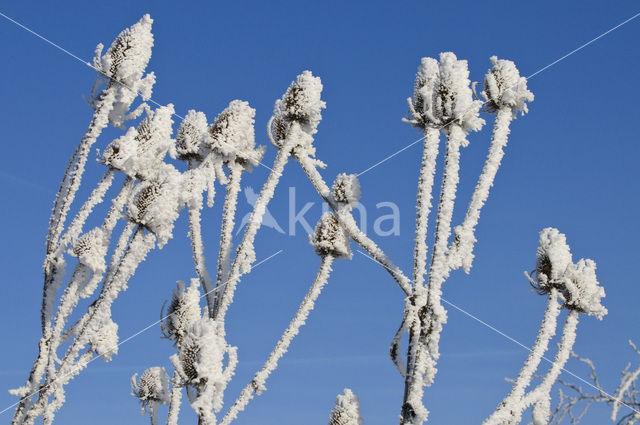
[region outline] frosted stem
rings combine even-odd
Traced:
[[[232,237],[235,220],[237,201],[240,190],[240,184],[243,170],[243,166],[233,161],[229,166],[229,174],[223,211],[220,238],[220,248],[218,258],[216,285],[216,289],[219,288],[228,277],[229,266],[232,246]],[[215,299],[215,294],[212,293],[207,296]],[[211,309],[209,314],[212,315]],[[209,297],[207,299],[209,304]]]
[[[57,349],[60,344],[62,334],[67,319],[77,305],[79,298],[79,288],[90,280],[91,272],[87,267],[78,263],[73,273],[69,283],[62,296],[52,328],[50,340],[50,348],[47,375],[51,377],[55,376],[55,362],[57,354]]]
[[[43,335],[39,344],[39,348],[38,355],[35,361],[27,382],[22,388],[25,391],[30,394],[35,392],[44,373],[46,361],[49,356],[50,340],[52,336],[52,331],[50,318],[52,313],[55,289],[60,285],[55,281],[60,279],[63,268],[56,268],[51,275],[48,276],[49,282],[45,284],[45,294],[43,297],[43,304],[41,312],[44,326]],[[113,199],[111,207],[104,222],[102,227],[107,237],[110,237],[114,226],[121,215],[122,208],[130,190],[133,185],[133,179],[127,177],[124,182],[117,196]],[[99,198],[100,191],[108,189],[106,182],[111,180],[108,171],[100,182],[105,184],[99,192],[97,187],[89,199],[81,209],[89,213],[93,206],[92,204]],[[23,397],[20,402],[15,414],[14,421],[21,416],[30,408],[31,404],[27,399]],[[80,212],[74,220],[75,223],[80,216]],[[69,229],[74,227],[73,221]],[[49,317],[48,321],[45,317]],[[20,423],[21,418],[17,423]]]
[[[579,314],[577,310],[571,310],[568,314],[564,325],[562,338],[557,352],[552,365],[540,384],[534,389],[528,392],[522,399],[522,412],[533,404],[537,404],[534,408],[534,425],[540,425],[547,422],[550,414],[550,391],[569,358],[576,338],[576,331]]]
[[[56,244],[63,228],[66,216],[80,184],[90,149],[108,123],[109,112],[112,108],[114,100],[114,95],[113,90],[105,90],[96,107],[92,121],[84,135],[82,137],[67,166],[56,197],[50,221],[47,239],[47,254],[52,253],[55,249]]]
[[[479,220],[481,210],[487,199],[504,154],[504,149],[507,144],[510,131],[509,127],[513,117],[512,109],[503,106],[496,115],[489,152],[471,199],[462,225],[455,229],[456,237],[449,250],[449,265],[452,270],[462,267],[468,273],[471,267],[473,259],[473,249],[475,241],[474,232]]]
[[[214,319],[221,323],[224,323],[224,317],[233,299],[234,292],[241,276],[247,272],[253,260],[254,254],[254,243],[255,237],[261,225],[266,208],[273,196],[276,188],[285,166],[291,156],[291,152],[297,141],[292,137],[287,137],[278,151],[268,178],[263,187],[255,204],[247,226],[245,229],[242,240],[239,246],[225,286],[221,294],[215,294],[219,297],[214,314]]]
[[[408,316],[406,308],[402,321],[390,345],[390,355],[391,359],[402,377],[406,377],[406,366],[403,362],[401,358],[401,340],[404,335],[407,331],[409,326],[407,320]]]
[[[167,420],[167,425],[178,425],[178,420],[182,394],[182,381],[176,372],[174,370],[174,375],[172,379],[171,386],[171,395],[168,415]]]
[[[239,412],[243,411],[246,406],[255,394],[260,394],[266,389],[264,385],[269,376],[278,366],[278,362],[287,351],[294,337],[298,334],[300,329],[305,323],[310,312],[314,307],[315,302],[329,278],[334,257],[330,255],[322,256],[322,261],[315,279],[308,292],[301,303],[296,313],[261,369],[257,372],[252,380],[242,391],[240,395],[234,404],[220,422],[220,425],[227,425],[237,418]]]
[[[485,425],[498,425],[509,421],[516,417],[521,417],[522,411],[519,411],[519,404],[523,397],[525,390],[530,383],[534,373],[537,370],[541,360],[548,348],[549,342],[555,334],[556,330],[558,316],[560,312],[560,306],[557,300],[558,292],[557,288],[552,288],[548,296],[547,305],[542,323],[534,345],[509,394],[500,404],[494,413],[482,423]]]
[[[440,333],[443,325],[446,321],[446,312],[441,302],[441,287],[449,272],[446,255],[448,240],[451,233],[451,223],[459,175],[460,147],[466,137],[459,125],[454,123],[449,127],[443,179],[438,209],[434,245],[428,279],[428,290],[426,299],[422,297],[415,299],[415,310],[427,318],[429,323],[423,323],[422,317],[418,320],[413,320],[409,343],[411,351],[415,352],[415,357],[408,356],[407,375],[405,382],[405,392],[400,424],[422,424],[426,419],[426,410],[422,404],[423,387],[432,385],[436,370],[435,366],[439,356],[438,350]],[[426,300],[426,312],[421,313],[425,306],[419,300]],[[416,285],[414,291],[419,290]],[[417,363],[420,367],[416,368]]]
[[[58,250],[58,254],[62,250],[74,239],[79,236],[86,221],[95,206],[103,202],[104,196],[112,184],[114,175],[114,170],[110,168],[104,175],[91,194],[72,221],[68,229],[62,237]]]
[[[391,275],[406,295],[411,295],[411,288],[410,281],[404,274],[400,268],[396,266],[378,246],[359,229],[350,212],[344,209],[336,207],[330,198],[330,192],[329,188],[318,171],[316,165],[312,159],[305,155],[295,156],[305,173],[320,196],[326,201],[335,213],[341,224],[347,231],[352,239],[366,251]]]
[[[122,290],[126,289],[127,280],[134,274],[138,265],[143,261],[147,254],[154,247],[156,238],[152,233],[144,234],[141,228],[138,228],[129,242],[123,256],[116,269],[112,274],[108,274],[98,299],[81,320],[82,322],[75,338],[61,362],[53,380],[47,382],[40,392],[36,406],[29,411],[25,423],[30,424],[43,412],[52,417],[55,410],[55,405],[46,406],[48,398],[53,394],[57,397],[63,397],[63,391],[62,386],[85,367],[89,360],[85,359],[83,354],[78,361],[74,362],[79,353],[89,342],[89,329],[93,326],[95,321],[99,321],[109,316],[112,303]],[[90,348],[85,354],[93,352]],[[121,245],[123,237],[117,245]],[[127,233],[125,228],[123,236]]]
[[[202,286],[203,292],[204,292],[210,314],[212,314],[213,310],[212,298],[214,294],[213,295],[211,284],[211,278],[205,264],[204,249],[201,232],[201,217],[202,201],[196,205],[188,205],[190,234],[191,243],[195,268]]]
[[[431,207],[432,193],[436,164],[436,159],[438,155],[439,133],[438,129],[427,127],[425,131],[425,135],[421,166],[418,185],[418,190],[416,204],[416,221],[414,255],[414,264],[413,277],[414,287],[424,286],[424,277],[426,273],[427,247],[426,238],[428,226],[428,220]]]

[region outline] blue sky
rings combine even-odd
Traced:
[[[268,144],[264,129],[275,102],[298,73],[308,68],[322,78],[327,106],[316,140],[317,156],[329,164],[323,174],[328,181],[341,172],[360,172],[420,137],[418,132],[401,122],[420,58],[450,51],[469,61],[472,81],[482,81],[492,55],[513,60],[527,76],[639,12],[637,2],[526,2],[238,2],[183,5],[116,1],[91,4],[30,2],[4,4],[1,11],[88,61],[98,41],[108,45],[119,32],[149,12],[154,19],[155,46],[149,68],[158,75],[153,97],[159,104],[173,102],[179,115],[196,108],[212,119],[233,99],[247,100],[256,110],[257,143]],[[637,224],[639,202],[637,114],[640,22],[638,18],[532,78],[528,83],[536,98],[528,115],[514,121],[505,159],[478,228],[476,258],[470,276],[457,271],[445,285],[443,297],[525,344],[533,344],[545,302],[531,291],[521,271],[533,269],[538,231],[552,225],[566,234],[575,258],[594,258],[609,314],[602,322],[583,317],[574,350],[596,362],[605,388],[613,392],[622,367],[640,361],[626,345],[629,338],[639,341],[637,301],[640,293],[636,271],[640,231]],[[2,101],[0,111],[5,132],[0,165],[0,268],[0,333],[4,342],[0,355],[0,410],[16,400],[4,390],[22,385],[33,360],[38,339],[44,241],[51,205],[66,162],[92,115],[81,95],[88,94],[96,72],[6,20],[0,19]],[[346,386],[360,396],[366,424],[393,424],[399,412],[403,383],[386,354],[402,315],[403,295],[386,273],[357,252],[352,260],[339,262],[309,321],[267,386],[269,391],[252,402],[236,424],[325,423],[336,396]],[[319,262],[299,224],[293,236],[262,228],[256,246],[258,260],[284,250],[243,280],[229,315],[229,342],[239,347],[240,365],[224,400],[230,404],[267,355],[307,290]],[[515,376],[527,354],[522,348],[451,308],[443,334],[438,376],[424,398],[433,423],[480,423],[510,389],[502,378]],[[147,423],[129,392],[129,376],[152,365],[168,366],[172,348],[155,327],[123,345],[112,363],[97,361],[68,387],[68,401],[57,417],[61,424],[85,423],[90,416],[92,424]],[[165,249],[153,252],[114,306],[121,340],[155,321],[176,280],[194,277],[184,216]],[[379,202],[395,202],[401,213],[400,235],[374,238],[408,274],[412,264],[415,192],[421,151],[419,143],[361,176],[363,203],[369,212],[369,227],[384,211],[375,207]],[[305,217],[313,226],[321,211],[319,199],[297,165],[291,161],[269,210],[288,232],[289,187],[295,188],[297,206],[315,202]],[[454,223],[460,222],[491,137],[489,124],[463,151],[461,185]],[[220,191],[215,205],[205,216],[204,230],[210,269],[214,267],[221,203]],[[258,167],[245,182],[257,190],[266,178],[268,169]],[[81,200],[102,172],[93,157]],[[603,424],[607,413],[595,410],[585,424]],[[586,378],[587,370],[571,361],[566,368]],[[102,148],[117,132],[107,131],[97,147]],[[193,416],[185,405],[182,423],[193,423]],[[264,162],[272,162],[276,151],[269,145]],[[249,212],[249,205],[241,199],[238,214]],[[0,418],[6,424],[12,413],[6,412]]]

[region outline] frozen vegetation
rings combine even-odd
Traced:
[[[152,20],[148,15],[120,34],[104,54],[102,45],[97,46],[93,65],[99,75],[88,101],[95,114],[66,167],[53,207],[47,235],[39,351],[25,384],[11,392],[19,398],[12,424],[51,423],[65,401],[65,387],[96,355],[108,362],[118,351],[118,326],[111,317],[111,307],[149,253],[171,242],[175,221],[182,212],[188,216],[194,271],[185,271],[186,282],[179,281],[168,305],[163,308],[161,330],[176,350],[170,359],[173,370],[153,366],[131,378],[131,390],[154,425],[158,423],[158,406],[169,405],[166,424],[178,424],[181,405],[187,402],[197,415],[199,425],[229,424],[235,420],[253,399],[267,389],[268,380],[311,315],[324,286],[328,283],[334,262],[352,258],[352,242],[373,258],[405,294],[403,320],[391,342],[390,355],[405,383],[399,423],[415,425],[426,423],[429,411],[423,399],[425,389],[433,384],[438,370],[440,336],[448,320],[441,296],[450,273],[460,268],[469,274],[474,259],[475,229],[501,163],[514,119],[527,113],[533,95],[513,62],[492,56],[479,98],[470,80],[467,61],[448,51],[437,58],[423,58],[418,69],[406,121],[424,135],[417,189],[413,270],[406,274],[356,224],[352,212],[362,196],[357,176],[341,173],[330,186],[320,172],[326,166],[316,155],[314,140],[325,106],[321,79],[307,70],[297,76],[275,104],[267,135],[277,154],[236,247],[232,242],[242,178],[261,162],[267,147],[255,145],[254,110],[246,101],[234,100],[210,122],[204,112],[192,110],[176,123],[173,105],[149,106],[155,75],[146,71],[154,41],[151,30]],[[330,210],[321,216],[309,243],[319,258],[306,295],[270,354],[234,402],[225,403],[225,391],[238,363],[238,348],[227,342],[226,315],[238,286],[256,263],[254,242],[286,166],[300,166]],[[548,299],[535,343],[511,389],[483,424],[518,424],[529,408],[536,425],[562,420],[580,402],[604,401],[612,405],[615,420],[622,404],[638,406],[636,385],[640,370],[626,369],[615,397],[602,392],[593,396],[573,386],[575,397],[564,396],[555,411],[551,409],[551,391],[572,351],[579,319],[590,315],[601,320],[607,313],[593,260],[573,260],[565,236],[553,227],[541,231],[534,272],[526,276],[539,295]],[[453,225],[460,171],[461,152],[485,125],[492,125],[491,144],[461,224]],[[121,129],[121,135],[104,145],[99,161],[105,172],[85,202],[73,209],[89,153],[107,125]],[[224,187],[220,240],[216,253],[204,248],[201,227],[202,210],[216,202],[216,187]],[[346,388],[329,415],[329,425],[362,425],[358,396]],[[542,358],[559,327],[562,337],[550,369],[534,382]],[[102,202],[109,206],[100,226],[89,228],[84,224]],[[93,300],[76,321],[69,321],[82,299]],[[432,246],[427,245],[430,219],[434,225]],[[117,173],[125,176],[119,187],[112,188]],[[638,415],[627,415],[625,425],[640,420]],[[207,256],[217,258],[216,267],[208,268]],[[443,164],[441,177],[435,176],[439,160]],[[433,182],[442,180],[439,192]]]

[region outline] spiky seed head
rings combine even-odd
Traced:
[[[176,150],[178,158],[184,160],[194,159],[201,160],[205,153],[208,127],[206,115],[202,112],[193,110],[189,110],[178,130],[176,136]]]
[[[466,133],[480,130],[486,122],[478,116],[483,103],[478,100],[473,100],[473,94],[470,87],[469,72],[466,60],[460,60],[451,52],[440,53],[440,61],[430,58],[423,58],[416,77],[413,100],[410,99],[411,118],[406,121],[419,128],[424,129],[428,127],[438,128],[447,134],[449,125],[456,124]]]
[[[569,246],[566,241],[566,236],[554,228],[545,228],[540,232],[539,241],[536,258],[536,266],[535,270],[537,287],[541,293],[546,293],[555,285],[557,286],[561,280],[567,268],[572,262],[572,257]]]
[[[134,374],[131,379],[131,385],[132,395],[138,399],[142,405],[144,412],[148,406],[163,404],[168,404],[170,401],[170,381],[168,375],[163,367],[152,367],[145,370],[137,380],[138,373]]]
[[[189,288],[185,291],[185,284],[182,280],[177,282],[177,289],[173,289],[172,299],[166,312],[163,312],[164,319],[161,323],[162,330],[165,336],[178,344],[187,331],[190,326],[201,318],[202,314],[200,306],[199,279],[192,279]]]
[[[128,219],[152,232],[157,238],[159,247],[163,246],[172,236],[172,231],[180,210],[184,203],[182,195],[182,176],[173,166],[165,164],[152,179],[139,182],[130,195],[127,204],[126,211]]]
[[[277,100],[275,105],[271,130],[275,142],[278,148],[286,137],[293,123],[297,123],[303,132],[310,136],[316,133],[318,125],[322,119],[321,110],[326,107],[326,103],[321,100],[321,94],[323,87],[320,78],[315,76],[309,71],[304,71],[302,74],[298,75],[296,79],[289,87],[281,99]]]
[[[105,270],[105,258],[108,246],[107,240],[103,230],[98,227],[96,227],[78,238],[72,242],[71,253],[73,256],[77,257],[79,262],[95,272],[100,272]]]
[[[358,397],[349,389],[344,389],[343,394],[338,395],[335,406],[332,410],[329,420],[329,425],[363,425],[364,423],[360,413],[360,407]]]
[[[251,108],[247,102],[239,100],[233,100],[216,118],[213,123],[209,128],[210,141],[212,149],[217,152],[228,162],[233,160],[243,163],[254,165],[258,164],[264,152],[264,146],[256,149],[255,144],[255,134],[254,125],[255,109]]]
[[[340,206],[345,206],[351,209],[358,203],[361,195],[360,184],[356,174],[351,174],[341,173],[336,178],[331,189],[331,194],[334,202]]]
[[[571,264],[567,270],[567,278],[565,282],[566,293],[565,307],[602,319],[608,312],[606,308],[602,305],[601,301],[605,296],[604,288],[600,286],[595,273],[596,267],[595,262],[589,259],[581,259],[575,264]]]
[[[151,57],[151,51],[153,44],[153,35],[151,31],[153,20],[147,13],[138,22],[129,28],[124,29],[116,38],[104,55],[100,58],[96,58],[94,65],[98,66],[104,74],[112,79],[114,85],[118,82],[126,84],[132,82],[141,78]]]
[[[518,70],[512,61],[497,58],[495,55],[490,58],[492,67],[485,76],[483,96],[486,100],[486,109],[490,112],[494,112],[502,108],[509,108],[515,113],[519,112],[526,113],[528,110],[526,102],[530,102],[534,100],[534,94],[527,89],[527,81],[525,77],[521,77]]]
[[[352,256],[350,249],[350,239],[348,234],[339,222],[335,215],[328,211],[322,215],[315,228],[314,235],[309,239],[317,254],[323,256],[330,255],[336,258],[351,258]]]

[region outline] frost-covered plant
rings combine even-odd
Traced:
[[[363,425],[364,423],[361,417],[360,411],[360,407],[358,398],[350,389],[346,388],[343,393],[337,396],[335,407],[332,410],[330,416],[328,425]]]
[[[314,141],[325,106],[321,79],[307,70],[298,75],[275,105],[266,133],[277,153],[238,246],[234,248],[232,238],[242,176],[260,163],[266,148],[255,144],[255,110],[242,100],[233,100],[209,125],[205,114],[191,109],[181,121],[173,140],[173,104],[153,109],[143,101],[149,100],[156,76],[145,73],[153,42],[149,15],[121,33],[104,55],[99,44],[93,64],[99,75],[89,100],[95,116],[71,158],[56,197],[47,237],[40,349],[26,385],[12,392],[20,397],[13,424],[32,424],[40,417],[49,425],[65,400],[64,386],[97,356],[108,362],[118,349],[118,326],[111,316],[112,305],[151,250],[170,242],[178,216],[186,206],[196,279],[187,287],[180,281],[161,320],[162,331],[177,351],[170,359],[174,369],[171,380],[163,368],[155,367],[132,379],[132,390],[156,424],[158,404],[169,404],[167,425],[177,425],[183,390],[202,424],[214,425],[223,407],[224,393],[237,365],[237,349],[226,341],[226,315],[241,277],[251,272],[256,259],[254,243],[268,205],[290,158],[297,162],[329,209],[320,219],[309,242],[320,259],[317,274],[293,318],[265,362],[219,422],[225,425],[233,421],[255,395],[265,392],[267,380],[303,326],[328,280],[334,259],[351,258],[351,241],[355,242],[388,272],[406,296],[403,319],[391,345],[391,357],[405,380],[401,425],[425,423],[428,412],[422,401],[424,388],[433,383],[439,356],[439,338],[448,317],[441,301],[443,283],[454,269],[471,270],[476,227],[504,153],[511,121],[520,113],[524,114],[533,96],[513,63],[493,57],[484,84],[485,111],[496,114],[489,152],[461,225],[451,228],[459,177],[461,148],[467,146],[469,133],[481,130],[486,121],[479,116],[484,102],[474,99],[467,62],[448,52],[436,59],[424,58],[418,70],[406,121],[425,134],[418,185],[412,281],[357,225],[352,214],[362,195],[357,175],[340,173],[330,187],[319,172],[326,166],[316,155]],[[533,286],[549,300],[537,342],[512,390],[487,423],[515,423],[530,405],[537,425],[549,418],[549,393],[572,347],[579,313],[602,317],[608,311],[600,304],[604,293],[595,276],[595,263],[588,259],[573,263],[564,236],[551,228],[542,232]],[[105,127],[110,124],[124,132],[106,145],[98,161],[107,170],[68,225],[66,219],[79,187],[89,152]],[[215,283],[206,266],[201,225],[203,205],[213,206],[216,185],[226,185]],[[562,307],[569,310],[555,363],[537,387],[525,392],[554,331]],[[358,401],[350,390],[344,390],[332,412],[329,424],[362,425]],[[427,240],[441,132],[446,140],[431,259],[427,266]],[[110,199],[102,224],[85,232],[84,224],[105,199]],[[68,323],[82,299],[95,297],[74,323]],[[120,188],[107,196],[118,172],[124,176]],[[407,332],[410,338],[404,363],[400,342]],[[74,268],[65,282],[68,257],[73,258]],[[206,298],[206,309],[201,309],[200,298]],[[127,120],[138,121],[126,129]],[[143,100],[134,107],[138,94]]]
[[[194,323],[199,320],[201,316],[199,284],[198,280],[192,280],[191,286],[185,291],[185,284],[182,280],[177,282],[177,288],[173,292],[171,301],[166,311],[166,317],[163,308],[161,327],[164,336],[178,344],[186,333],[189,327]]]
[[[452,231],[451,225],[459,176],[460,148],[468,145],[467,134],[472,131],[479,131],[486,122],[478,116],[483,102],[473,99],[467,63],[449,52],[440,54],[440,61],[430,58],[423,58],[416,77],[413,99],[408,99],[409,116],[405,121],[424,132],[424,144],[418,186],[414,258],[413,285],[407,299],[403,320],[391,344],[391,357],[405,379],[405,392],[401,416],[401,424],[418,424],[426,421],[428,412],[422,403],[423,387],[432,385],[437,369],[440,334],[447,319],[446,311],[441,301],[442,285],[452,270],[462,268],[468,273],[473,259],[474,231],[482,208],[487,198],[502,158],[514,109],[523,105],[501,102],[501,109],[489,108],[490,112],[497,112],[489,153],[468,207],[464,222]],[[444,168],[437,212],[433,246],[427,280],[427,246],[426,242],[441,131],[446,136]],[[409,330],[409,343],[406,366],[399,358],[401,337]],[[496,65],[503,63],[492,59],[493,66],[486,81],[495,81],[494,74],[501,74]]]
[[[327,211],[321,217],[314,231],[313,237],[310,236],[310,242],[318,255],[330,255],[336,258],[351,258],[350,246],[350,240],[348,234],[342,227],[335,215]]]
[[[358,202],[361,196],[360,184],[356,174],[351,174],[341,173],[336,178],[331,188],[331,197],[336,206],[340,208],[348,208],[349,210],[353,209]]]
[[[149,413],[152,425],[157,425],[157,410],[158,406],[170,403],[170,388],[169,377],[163,367],[152,367],[145,370],[138,380],[135,373],[131,379],[131,387],[132,395],[138,399],[142,406],[142,413]]]
[[[221,410],[224,391],[234,372],[237,362],[236,348],[228,345],[214,320],[207,317],[202,317],[189,325],[186,331],[177,344],[178,354],[171,357],[171,361],[182,383],[187,386],[190,403],[199,417],[199,424],[206,425],[212,425],[216,423],[215,413]],[[224,361],[226,355],[227,361],[226,367]],[[193,389],[195,394],[189,390]]]
[[[595,263],[591,260],[580,260],[575,265],[564,234],[553,228],[545,228],[540,233],[539,244],[536,257],[535,281],[528,276],[532,285],[540,295],[547,295],[547,308],[535,343],[509,394],[500,404],[494,413],[483,423],[484,425],[513,424],[520,423],[523,412],[533,405],[532,414],[534,425],[548,424],[550,416],[550,391],[567,361],[575,341],[579,313],[584,313],[601,318],[608,312],[600,303],[605,291],[600,287],[595,275]],[[566,317],[558,350],[551,367],[539,384],[527,392],[541,360],[548,348],[549,342],[555,334],[561,307],[565,307],[569,311]]]

